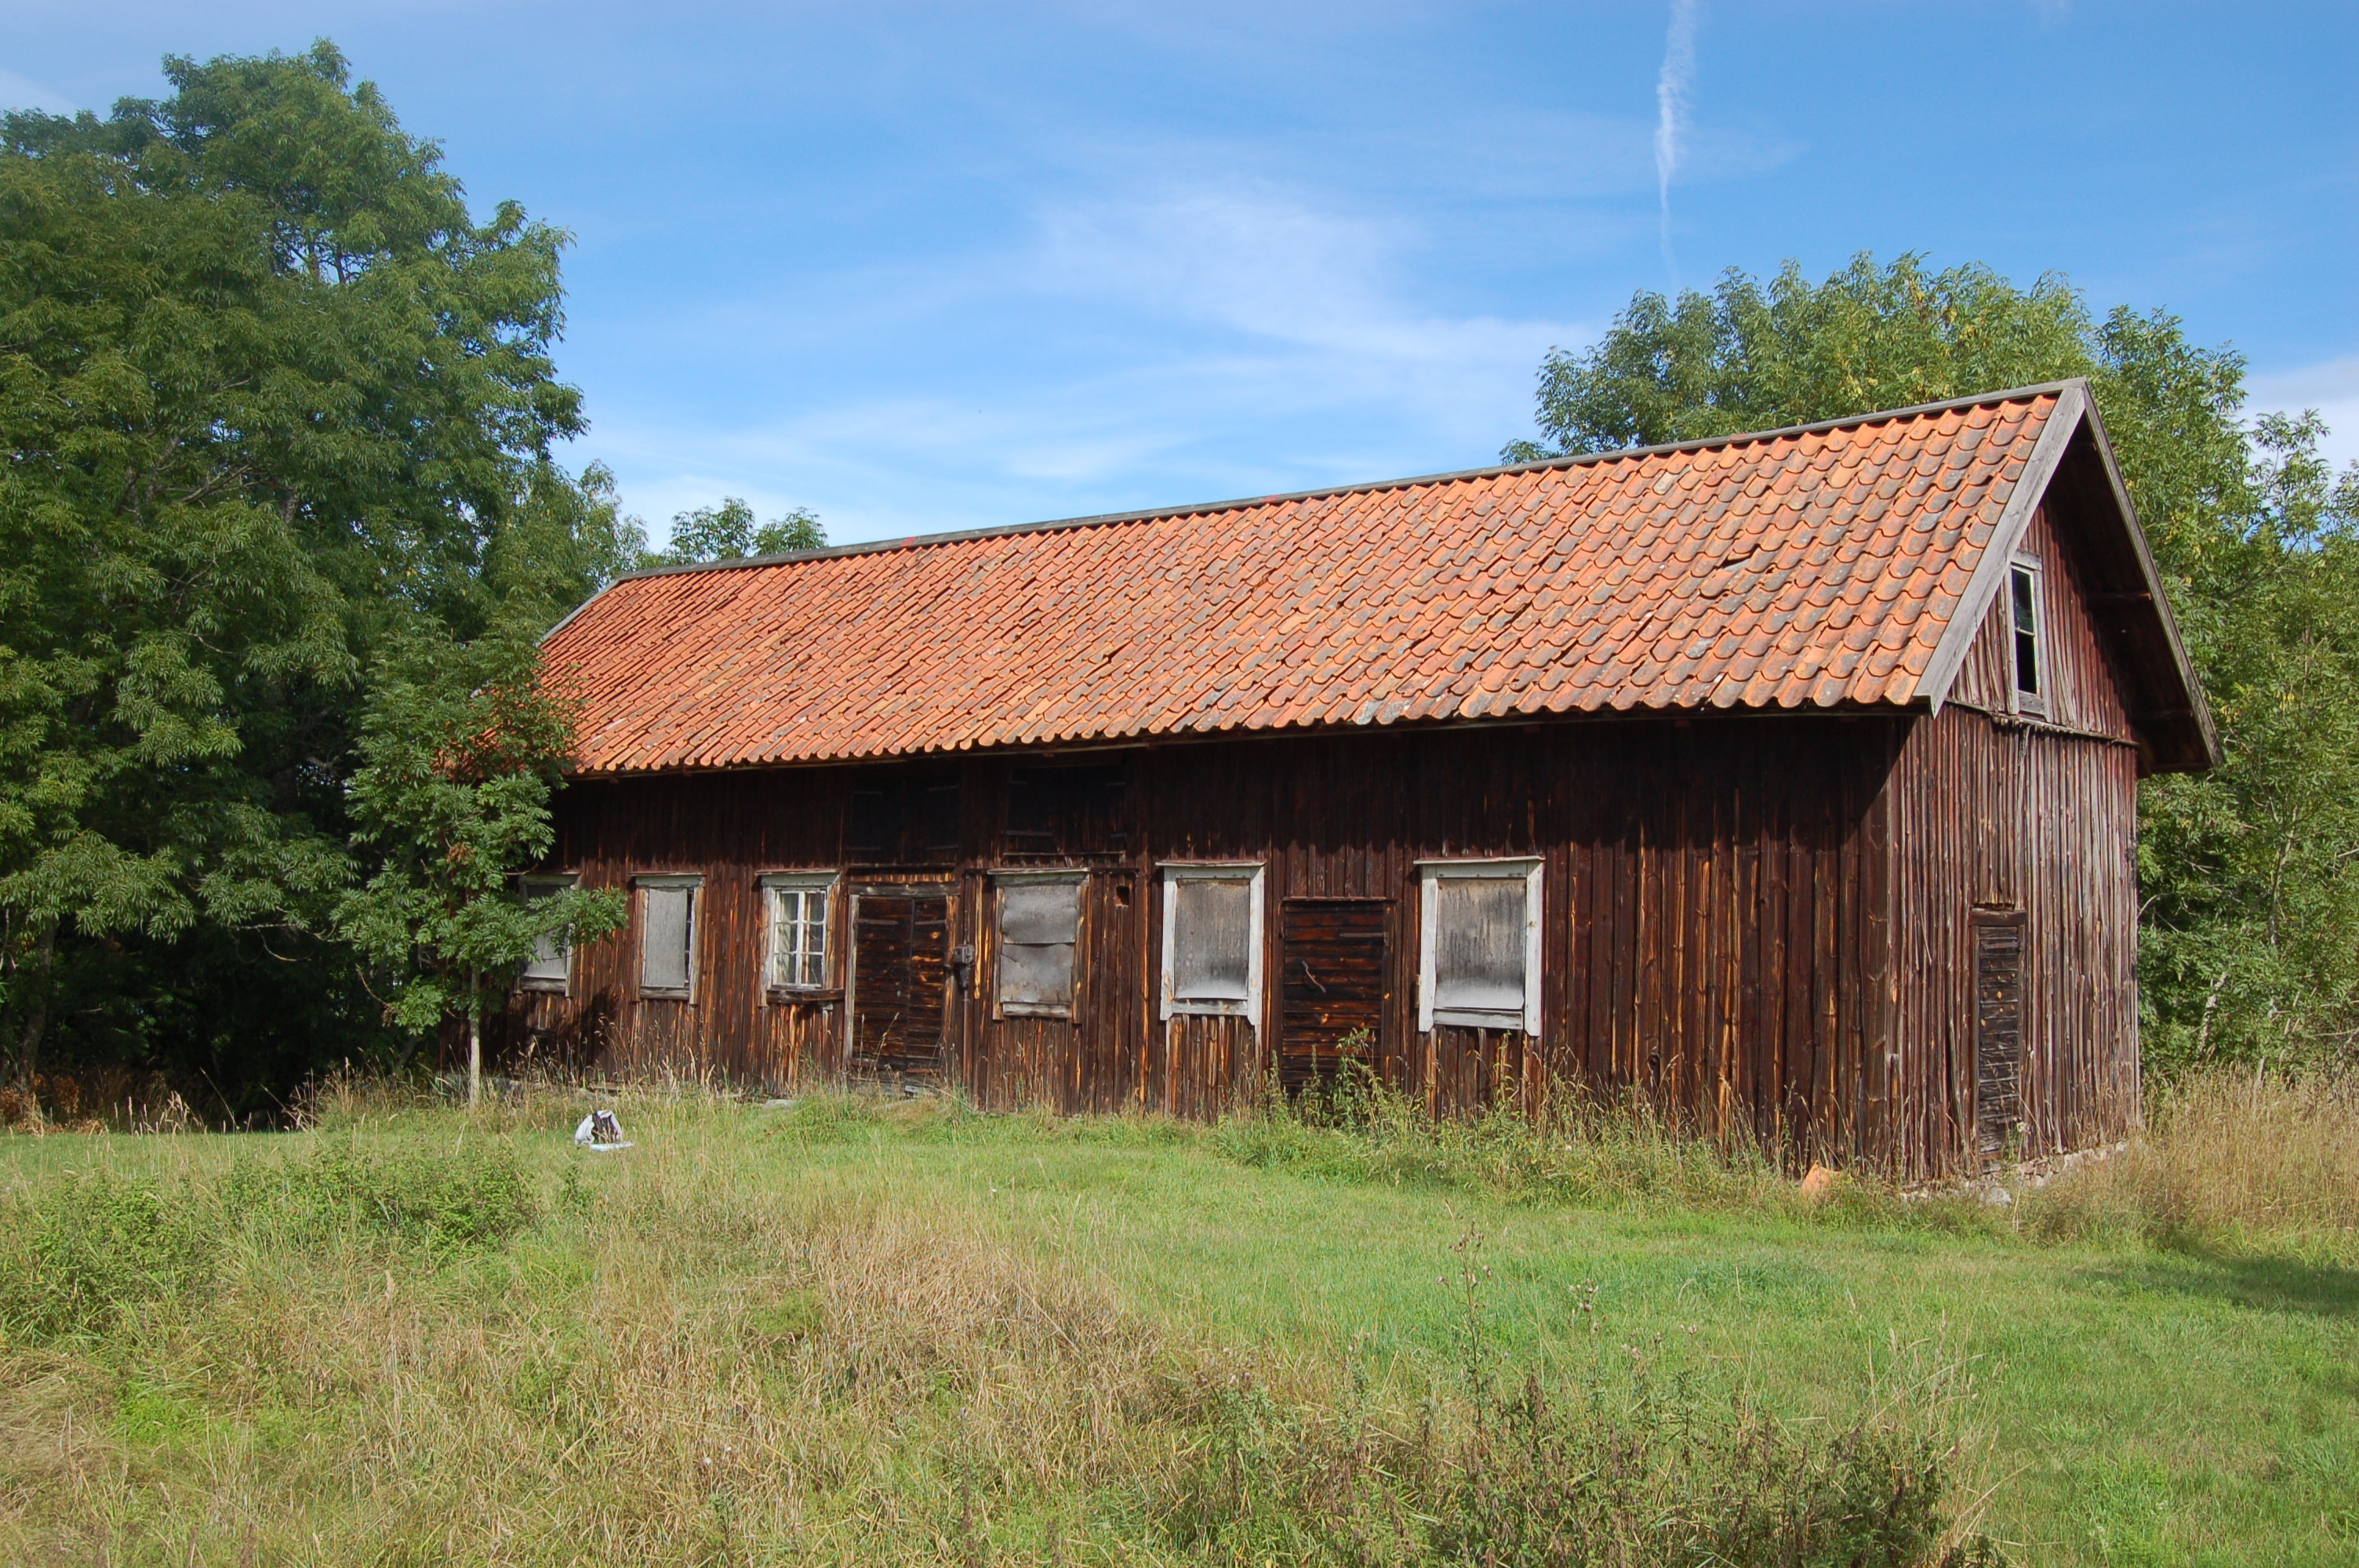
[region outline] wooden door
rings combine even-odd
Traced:
[[[853,1075],[938,1080],[943,1072],[950,964],[950,900],[944,894],[863,892],[854,895],[850,1011],[852,1033],[850,1065]]]
[[[1347,1058],[1374,1068],[1387,1000],[1390,900],[1299,898],[1282,901],[1280,914],[1281,999],[1279,1070],[1282,1085],[1290,1092],[1332,1075]],[[1364,1032],[1356,1042],[1345,1044],[1357,1032]]]
[[[2019,1146],[2022,1119],[2021,1086],[2023,1026],[2022,981],[2025,929],[2019,912],[1977,913],[1973,927],[1974,975],[1974,1103],[1976,1150],[1982,1162],[1990,1163]]]

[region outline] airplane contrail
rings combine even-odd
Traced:
[[[1655,158],[1658,176],[1662,253],[1675,288],[1678,283],[1678,269],[1671,241],[1669,189],[1680,162],[1694,68],[1694,49],[1701,0],[1673,0],[1666,48],[1658,82],[1658,120],[1655,136]]]

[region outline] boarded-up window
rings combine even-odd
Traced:
[[[701,879],[692,877],[644,877],[637,880],[641,903],[641,991],[647,994],[685,998],[690,994],[693,967],[697,904],[701,892]]]
[[[1439,1024],[1538,1031],[1538,921],[1540,891],[1538,861],[1518,860],[1431,862],[1421,866],[1420,1028]]]
[[[996,997],[1003,1013],[1069,1017],[1071,1011],[1083,874],[1071,876],[1005,878],[998,882],[999,914]]]
[[[568,987],[571,970],[571,949],[560,934],[549,934],[538,939],[533,956],[520,972],[519,982],[523,989],[562,993]],[[527,877],[522,880],[522,896],[529,903],[544,900],[572,888],[578,880],[571,874]]]
[[[776,989],[817,989],[828,984],[828,935],[834,876],[832,872],[776,873],[763,878],[767,917],[768,945],[766,970],[767,986]]]
[[[1162,1016],[1181,1012],[1257,1013],[1261,981],[1262,869],[1253,865],[1166,866]]]
[[[864,773],[852,786],[847,795],[844,852],[847,863],[864,866],[945,864],[956,860],[960,843],[960,787],[956,773],[929,769],[913,771]]]
[[[2021,706],[2036,709],[2044,704],[2038,570],[2035,563],[2018,561],[2012,564],[2008,574],[2015,686]]]
[[[1128,769],[1119,764],[1039,766],[1015,770],[1008,780],[1003,852],[1015,860],[1121,853],[1128,848],[1127,812]]]

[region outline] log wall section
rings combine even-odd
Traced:
[[[845,1070],[848,1031],[841,991],[788,1002],[761,986],[763,872],[840,868],[845,888],[952,885],[952,942],[974,945],[976,986],[953,1000],[947,1074],[981,1104],[1211,1116],[1258,1091],[1282,1011],[1281,907],[1286,899],[1384,901],[1388,974],[1374,1064],[1386,1079],[1447,1113],[1511,1097],[1535,1108],[1561,1082],[1641,1090],[1712,1129],[1783,1137],[1821,1158],[1892,1161],[1889,778],[1910,719],[1728,716],[1173,744],[1054,761],[971,758],[951,765],[810,768],[577,784],[562,797],[557,864],[595,887],[658,871],[701,873],[696,989],[687,1003],[636,994],[636,927],[577,953],[569,996],[520,998],[511,1044],[634,1076],[709,1076],[779,1090]],[[1543,863],[1540,1033],[1416,1027],[1419,860],[1537,855]],[[1158,1018],[1159,865],[1173,860],[1255,860],[1266,865],[1262,1016]],[[1054,865],[1088,868],[1072,1019],[996,1017],[991,870]],[[850,901],[838,898],[831,961],[842,984]]]
[[[2040,511],[2021,546],[2042,563],[2048,712],[2022,714],[2014,697],[2011,622],[2004,596],[1991,605],[1941,711],[1912,728],[1894,773],[1893,807],[1897,1052],[1909,1124],[1897,1130],[1904,1168],[1947,1170],[1971,1165],[1973,1068],[1972,916],[1974,910],[2021,912],[2025,925],[2022,1093],[2026,1154],[2053,1153],[2117,1140],[2137,1122],[2140,1102],[2136,968],[2137,752],[2121,676],[2088,610],[2082,572]]]

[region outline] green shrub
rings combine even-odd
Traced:
[[[437,1249],[496,1247],[538,1220],[540,1203],[510,1146],[505,1141],[463,1142],[448,1152],[410,1140],[379,1150],[355,1139],[322,1141],[305,1157],[240,1162],[229,1180],[229,1207],[243,1223],[311,1237],[344,1236],[416,1243]]]
[[[112,1333],[139,1314],[201,1293],[213,1280],[223,1224],[219,1206],[203,1189],[98,1171],[68,1177],[36,1189],[5,1218],[14,1241],[0,1251],[0,1327],[10,1336],[39,1341],[71,1335]]]

